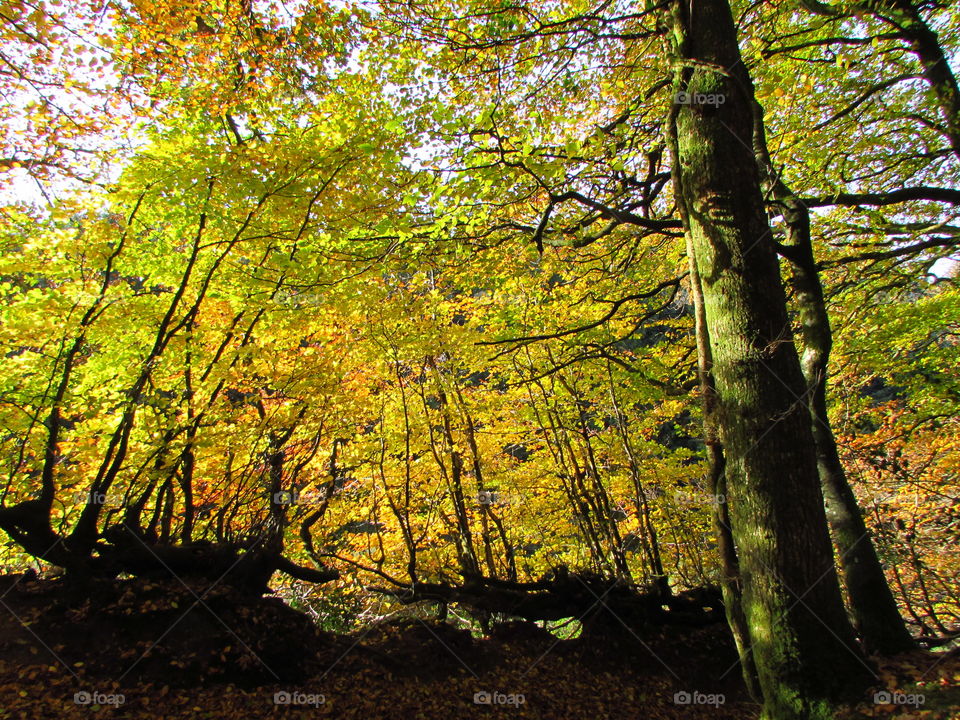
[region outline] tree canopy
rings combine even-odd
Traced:
[[[708,622],[724,609],[737,643],[745,682],[771,718],[829,717],[825,704],[867,690],[873,671],[867,655],[947,642],[960,623],[957,475],[960,470],[960,286],[960,95],[955,74],[960,14],[952,3],[873,0],[858,2],[452,2],[107,2],[15,0],[0,9],[0,472],[4,567],[58,569],[72,579],[200,575],[259,596],[268,589],[317,607],[322,622],[341,631],[409,608],[451,607],[487,630],[492,616],[551,622],[580,618],[609,590],[614,615],[649,612],[666,622]],[[811,674],[813,658],[839,654],[842,661]],[[784,644],[765,648],[774,627]]]

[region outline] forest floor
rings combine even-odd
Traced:
[[[238,597],[225,587],[133,580],[99,583],[79,593],[54,580],[24,580],[19,576],[0,577],[0,718],[139,718],[360,718],[364,720],[486,718],[570,720],[709,718],[746,720],[757,717],[759,708],[744,692],[731,639],[724,624],[698,628],[666,626],[635,633],[621,625],[565,641],[530,623],[508,623],[493,627],[489,637],[475,638],[467,631],[434,621],[411,619],[377,625],[347,636],[326,633],[275,597]],[[960,655],[917,652],[877,664],[877,686],[843,717],[926,718],[948,720],[960,719]]]

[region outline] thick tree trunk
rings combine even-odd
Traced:
[[[725,473],[725,460],[718,427],[717,396],[713,382],[712,363],[701,282],[695,262],[690,261],[691,294],[694,304],[699,381],[702,395],[704,419],[703,423],[708,465],[708,488],[713,497],[714,517],[723,571],[721,586],[726,617],[733,636],[740,660],[742,674],[749,693],[757,701],[763,700],[752,652],[748,622],[743,609],[742,580],[730,518]],[[692,259],[695,255],[691,237],[685,226],[688,256]]]
[[[740,58],[733,18],[727,0],[696,0],[671,3],[678,69],[675,89],[689,94],[676,97],[670,124],[676,167],[675,190],[692,250],[691,267],[699,276],[711,358],[717,422],[724,455],[730,519],[742,576],[743,607],[764,702],[764,716],[776,720],[831,717],[834,700],[862,693],[870,677],[843,607],[819,484],[815,448],[806,405],[802,400],[806,387],[786,312],[786,300],[764,206],[757,164],[752,151],[752,82]]]
[[[832,334],[823,291],[813,254],[809,211],[775,173],[766,144],[762,107],[754,103],[754,149],[758,162],[763,186],[768,197],[775,202],[786,224],[786,240],[780,251],[790,262],[790,280],[803,343],[801,365],[807,384],[806,398],[811,418],[811,427],[817,451],[817,465],[832,537],[838,549],[844,584],[855,625],[866,648],[871,652],[890,654],[910,649],[915,646],[900,614],[855,496],[848,482],[839,454],[827,411],[826,388],[827,371],[832,344]]]

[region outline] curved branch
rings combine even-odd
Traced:
[[[924,201],[939,202],[960,205],[960,190],[956,189],[920,186],[907,188],[886,192],[864,193],[842,193],[802,198],[801,203],[808,207],[839,206],[858,206],[862,205],[877,206],[891,205],[911,201]]]

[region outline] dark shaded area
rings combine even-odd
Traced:
[[[81,585],[64,579],[40,579],[26,574],[0,577],[0,594],[5,611],[0,614],[0,661],[24,667],[37,662],[83,669],[83,675],[106,682],[145,683],[184,689],[225,682],[248,688],[281,683],[299,683],[332,670],[348,674],[366,668],[393,675],[428,680],[468,673],[495,672],[510,656],[554,656],[559,662],[584,663],[612,670],[629,666],[661,674],[665,662],[688,664],[691,642],[710,651],[711,662],[694,664],[696,676],[715,671],[718,677],[736,658],[725,625],[716,622],[704,628],[627,627],[612,615],[588,613],[580,637],[563,640],[532,622],[516,620],[492,624],[488,637],[475,637],[467,630],[439,621],[406,617],[383,622],[351,635],[337,635],[319,630],[310,619],[274,597],[253,597],[228,585],[192,580],[177,581],[140,578],[92,581]],[[727,691],[738,694],[735,672]]]
[[[0,717],[87,718],[92,708],[74,702],[76,692],[123,693],[124,706],[104,709],[117,717],[287,717],[394,718],[490,717],[491,707],[473,702],[475,694],[491,691],[524,695],[523,706],[495,708],[512,716],[588,720],[610,717],[743,719],[756,718],[759,710],[746,696],[736,664],[737,655],[727,626],[722,621],[704,625],[652,624],[634,628],[611,614],[586,618],[579,636],[566,640],[530,621],[493,622],[484,638],[442,621],[409,617],[391,619],[342,636],[318,630],[309,619],[274,597],[255,597],[225,585],[194,580],[164,581],[139,578],[97,581],[84,585],[26,575],[0,576]],[[939,673],[952,673],[960,658],[916,653],[888,673],[903,688],[908,679],[904,668],[918,674],[935,663]],[[298,692],[324,697],[323,705],[280,708],[274,702],[277,694]],[[676,704],[676,693],[693,692],[721,694],[724,702],[718,706]],[[947,707],[957,698],[948,688],[938,694],[931,688],[927,707]],[[705,599],[694,593],[675,602],[697,605]]]
[[[367,589],[392,597],[404,605],[430,601],[445,604],[457,603],[482,612],[503,614],[531,621],[554,621],[579,617],[588,626],[625,624],[631,628],[644,628],[651,625],[677,625],[700,626],[724,621],[721,593],[718,588],[698,588],[667,596],[656,587],[645,588],[583,572],[577,573],[562,568],[536,582],[514,582],[484,578],[473,579],[461,585],[424,583],[402,588],[372,587]]]

